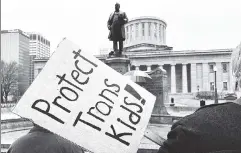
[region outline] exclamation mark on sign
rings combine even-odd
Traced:
[[[137,92],[134,88],[127,84],[124,89],[125,90],[136,98],[137,99],[142,101],[140,102],[144,105],[146,101],[144,101],[146,100],[142,98]]]

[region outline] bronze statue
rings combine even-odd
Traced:
[[[123,42],[125,39],[125,32],[124,23],[125,25],[128,21],[128,19],[125,12],[122,12],[118,9],[120,9],[120,5],[121,4],[117,3],[115,5],[115,10],[110,16],[107,24],[109,31],[110,29],[109,35],[108,37],[110,41],[113,41],[113,50],[115,51],[110,52],[109,55],[121,56],[122,55],[123,47]],[[117,48],[117,42],[119,42],[119,51]]]

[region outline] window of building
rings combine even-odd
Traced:
[[[140,65],[140,70],[143,71],[147,71],[147,66],[145,65]]]
[[[136,68],[133,64],[130,69],[131,70],[135,70]]]
[[[214,68],[215,64],[209,64],[209,72],[212,73],[214,72]]]
[[[228,90],[227,83],[228,82],[223,82],[223,90]]]
[[[38,34],[38,41],[40,41],[40,36]]]
[[[41,72],[42,68],[38,68],[38,74]]]
[[[36,40],[36,34],[33,34],[33,40]]]
[[[144,38],[145,34],[145,27],[143,22],[142,24],[142,35]]]
[[[227,73],[228,71],[228,63],[222,63],[222,67],[223,73]]]
[[[148,36],[151,36],[151,23],[149,23],[148,26]]]
[[[214,82],[210,82],[210,91],[214,91]]]
[[[137,22],[136,27],[136,32],[135,35],[137,39],[139,36],[139,27],[138,26],[139,24]]]

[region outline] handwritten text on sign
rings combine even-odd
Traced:
[[[144,134],[145,129],[148,123],[155,101],[155,97],[144,89],[135,84],[94,57],[82,51],[68,40],[63,40],[44,68],[23,96],[13,111],[23,117],[30,118],[37,124],[76,143],[81,146],[91,151],[98,153],[108,153],[112,152],[119,153],[133,153],[137,151],[140,141]]]

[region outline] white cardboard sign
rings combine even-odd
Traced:
[[[13,112],[23,117],[31,119],[37,124],[95,153],[136,153],[142,137],[149,121],[156,97],[133,82],[120,74],[93,56],[79,49],[80,48],[68,40],[63,40],[57,49],[51,57],[40,74],[36,78],[32,84],[25,93],[14,109]]]

